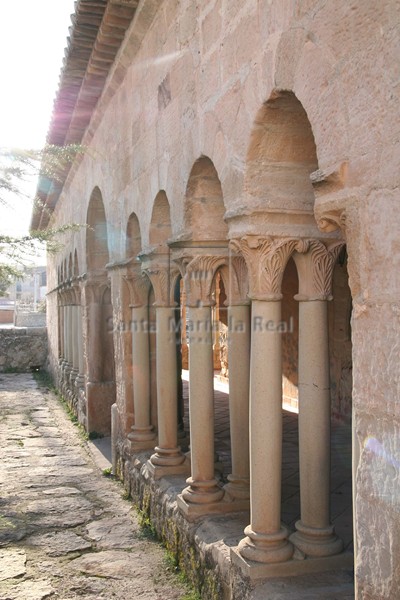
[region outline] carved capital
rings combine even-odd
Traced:
[[[229,264],[221,269],[221,273],[227,297],[225,304],[229,306],[249,304],[250,302],[248,295],[249,288],[248,277],[248,273],[245,260],[241,255],[229,255]]]
[[[343,241],[333,242],[326,244],[319,240],[308,240],[308,251],[302,254],[297,254],[294,256],[299,276],[299,293],[295,298],[300,301],[313,300],[332,300],[332,280],[334,267],[340,252],[345,245]]]
[[[105,289],[109,286],[106,278],[102,277],[88,277],[80,282],[81,287],[81,291],[85,298],[86,304],[101,304]]]
[[[168,265],[156,265],[145,268],[144,271],[150,280],[153,287],[155,298],[155,306],[166,307],[175,305],[174,300],[174,287],[179,274],[178,268],[172,268]]]
[[[219,268],[226,264],[226,257],[220,256],[201,255],[191,259],[186,257],[177,260],[181,270],[183,277],[187,299],[187,306],[191,307],[206,306],[212,306],[216,303],[212,296],[212,290],[214,278],[216,273]]]
[[[138,270],[137,272],[131,273],[122,277],[126,282],[129,290],[130,302],[131,307],[138,307],[147,305],[150,287],[150,282],[146,274]]]
[[[243,255],[247,266],[249,279],[249,298],[256,300],[274,301],[282,298],[281,287],[283,275],[286,265],[290,257],[296,248],[302,251],[302,240],[291,238],[278,239],[270,238],[263,238],[256,236],[246,236],[238,240],[231,240],[230,247]]]
[[[342,230],[345,234],[346,220],[346,213],[344,209],[321,210],[321,206],[316,212],[317,223],[320,230],[325,233],[330,233],[337,230]]]

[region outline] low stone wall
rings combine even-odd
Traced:
[[[41,312],[25,311],[17,311],[15,314],[15,327],[46,327],[46,313]]]
[[[243,600],[250,600],[251,588],[250,581],[238,574],[237,569],[230,561],[230,545],[236,545],[243,536],[244,527],[249,518],[247,514],[243,522],[238,513],[210,516],[191,523],[182,516],[177,508],[176,495],[185,488],[187,475],[176,475],[166,476],[161,480],[155,481],[148,471],[147,462],[153,451],[136,454],[133,465],[128,457],[129,452],[123,449],[123,443],[119,440],[116,447],[117,459],[116,475],[121,480],[132,501],[141,514],[144,522],[150,523],[177,566],[184,572],[190,584],[201,591],[201,597],[205,600],[232,600],[236,598]]]
[[[45,327],[30,327],[16,328],[17,327],[0,329],[0,372],[14,371],[23,372],[27,372],[36,367],[45,367],[48,353],[47,330]]]

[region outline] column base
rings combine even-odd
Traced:
[[[190,502],[182,496],[187,489],[177,496],[177,505],[179,510],[188,521],[192,522],[202,517],[209,515],[221,515],[229,513],[245,511],[249,510],[249,505],[248,501],[231,501],[222,495],[221,499],[202,503],[198,503]],[[221,488],[220,490],[223,495],[223,491]]]
[[[250,500],[250,484],[249,479],[238,478],[231,474],[227,476],[229,483],[224,486],[225,493],[234,500],[238,499],[241,500]]]
[[[288,540],[288,530],[283,525],[279,530],[274,533],[269,534],[255,533],[249,525],[245,530],[246,537],[239,543],[238,548],[239,552],[244,558],[254,562],[271,564],[284,562],[292,558],[294,550],[293,546]]]
[[[152,476],[154,480],[160,479],[169,475],[182,475],[186,476],[190,474],[190,465],[185,456],[183,456],[184,461],[178,464],[172,465],[160,465],[154,464],[151,457],[147,462],[147,467],[148,471]]]
[[[78,374],[75,380],[75,386],[77,390],[83,389],[85,386],[85,379],[84,375],[78,373]]]
[[[151,456],[150,461],[156,466],[175,466],[181,464],[185,461],[185,457],[182,453],[179,447],[168,449],[163,448],[159,447],[154,447],[155,453]]]
[[[334,532],[334,526],[329,526],[325,528],[315,528],[304,525],[301,521],[297,521],[295,526],[297,531],[290,536],[290,541],[306,555],[312,557],[328,557],[334,555],[340,554],[343,549],[343,542]]]
[[[233,565],[237,566],[244,577],[249,578],[250,582],[256,582],[263,579],[304,575],[310,573],[315,573],[345,569],[351,569],[354,565],[354,557],[352,553],[346,552],[331,557],[305,558],[301,551],[296,551],[291,559],[284,562],[272,563],[262,563],[249,560],[244,557],[237,548],[231,548],[230,557]]]
[[[130,441],[132,446],[143,449],[147,449],[154,448],[156,441],[156,435],[154,431],[152,426],[148,426],[144,427],[133,426],[131,433],[128,434],[128,438]]]

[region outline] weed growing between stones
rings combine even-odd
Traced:
[[[176,555],[172,553],[165,549],[165,556],[164,560],[166,565],[167,570],[174,573],[177,577],[180,583],[184,585],[188,590],[186,594],[180,600],[201,600],[201,596],[199,592],[191,585],[187,577],[184,572],[180,569],[178,560]]]
[[[102,473],[103,475],[104,476],[109,478],[112,477],[112,467],[108,467],[108,468],[103,469]]]

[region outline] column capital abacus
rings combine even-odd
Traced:
[[[249,296],[252,300],[271,301],[279,300],[282,298],[281,289],[282,280],[285,268],[290,257],[296,249],[302,250],[302,240],[295,238],[278,238],[264,237],[253,235],[249,235],[230,241],[230,247],[243,255],[247,266],[249,279]]]
[[[174,260],[178,265],[182,274],[187,298],[186,306],[195,308],[200,307],[213,306],[216,301],[212,298],[213,284],[214,278],[218,269],[227,264],[227,256],[203,255],[192,257],[185,256]]]
[[[299,292],[294,298],[299,301],[328,300],[332,300],[332,290],[333,270],[339,254],[345,245],[345,241],[339,241],[325,243],[319,240],[308,240],[304,241],[304,251],[301,253],[297,252],[294,256],[298,272],[299,280]]]

